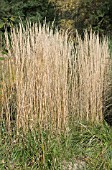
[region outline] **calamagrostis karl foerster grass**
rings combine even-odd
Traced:
[[[83,41],[77,33],[75,38],[76,44],[74,48],[74,41],[68,41],[68,36],[67,32],[61,33],[57,30],[54,31],[45,24],[43,26],[37,24],[33,24],[27,23],[26,28],[20,23],[18,28],[12,28],[9,41],[7,30],[5,33],[6,43],[6,47],[8,50],[8,59],[5,60],[2,68],[2,110],[1,114],[2,118],[5,117],[7,127],[10,131],[12,125],[18,129],[22,127],[25,131],[28,127],[32,128],[35,124],[39,123],[39,125],[45,128],[58,129],[66,128],[68,119],[70,117],[81,120],[81,119],[85,119],[89,121],[96,121],[98,122],[103,120],[102,107],[102,96],[105,84],[105,74],[109,58],[108,43],[106,37],[100,42],[99,36],[91,31],[89,35],[86,30]],[[12,124],[12,119],[14,123]]]

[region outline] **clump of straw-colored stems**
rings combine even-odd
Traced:
[[[99,36],[91,31],[89,34],[85,32],[83,41],[77,33],[76,38],[77,44],[75,47],[73,41],[68,41],[68,36],[67,32],[63,33],[55,30],[55,32],[45,24],[43,26],[36,24],[31,25],[29,22],[25,28],[21,23],[20,23],[18,28],[12,28],[10,35],[10,40],[7,30],[5,34],[6,47],[8,51],[8,57],[3,61],[2,68],[2,75],[1,90],[2,94],[1,107],[1,117],[5,122],[7,129],[11,130],[12,126],[18,130],[22,127],[25,131],[29,127],[31,128],[37,124],[44,128],[57,129],[63,129],[67,126],[68,118],[71,116],[78,120],[85,119],[91,121],[102,121],[103,117],[102,110],[102,93],[104,88],[104,84],[106,68],[109,59],[108,42],[105,37],[100,43]]]
[[[71,83],[72,87],[71,90],[70,99],[71,113],[75,116],[79,118],[79,120],[84,119],[88,121],[97,122],[101,122],[103,119],[103,114],[102,110],[103,106],[103,99],[105,91],[105,87],[107,87],[107,83],[109,67],[109,62],[110,56],[109,58],[108,40],[105,38],[101,41],[98,34],[92,33],[92,29],[89,35],[87,31],[86,30],[84,36],[84,40],[82,40],[80,36],[77,35],[78,46],[76,46],[75,53],[71,70],[72,70]]]

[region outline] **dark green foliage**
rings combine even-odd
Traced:
[[[66,24],[68,30],[70,27],[70,30],[74,31],[76,28],[81,35],[85,29],[86,29],[90,30],[91,28],[95,31],[100,33],[101,36],[105,34],[106,35],[111,35],[112,37],[112,1],[110,0],[103,1],[101,0],[78,0],[78,2],[77,4],[77,0],[73,0],[70,2],[69,0],[64,3],[62,0],[58,0],[57,5],[57,14],[59,18],[58,23],[60,26],[61,27],[66,29]],[[56,0],[55,1],[56,3]]]
[[[4,28],[4,27],[8,28],[16,24],[20,21],[20,17],[24,22],[27,18],[28,19],[32,22],[40,22],[46,19],[48,21],[53,21],[55,18],[55,5],[47,0],[31,0],[33,1],[27,0],[2,0],[2,2],[0,4],[0,28],[3,32]]]
[[[94,30],[98,32],[102,35],[104,34],[106,35],[110,35],[112,30],[112,1],[110,0],[105,1],[99,0],[87,0],[85,1],[81,1],[81,3],[80,3],[77,15],[78,15],[78,20],[77,27],[80,27],[77,29],[82,29],[82,26],[84,28],[83,29],[88,28],[88,29],[92,27],[93,29]],[[74,16],[75,18],[75,15]],[[83,22],[83,25],[82,24]]]
[[[3,34],[6,28],[9,33],[10,33],[10,31],[11,27],[16,26],[17,26],[20,21],[21,19],[24,25],[28,19],[29,20],[32,22],[40,22],[42,23],[45,19],[47,23],[48,22],[52,22],[55,20],[56,20],[55,4],[50,2],[47,0],[1,0],[0,5],[0,50],[1,48],[3,49],[5,48],[4,35],[5,34]]]
[[[81,33],[82,33],[85,28],[90,29],[91,27],[96,31],[100,33],[100,35],[104,35],[103,34],[112,36],[112,7],[112,1],[110,0],[105,1],[99,0],[84,0],[86,1],[80,0],[77,6],[76,4],[76,0],[66,3],[69,3],[69,7],[66,8],[63,1],[62,0],[58,1],[60,5],[57,5],[56,1],[52,0],[51,1],[47,0],[1,0],[0,7],[0,30],[3,31],[5,26],[10,31],[10,27],[16,24],[20,21],[20,17],[25,23],[26,18],[31,20],[29,21],[34,22],[38,22],[38,21],[42,22],[46,18],[47,22],[51,22],[55,19],[57,26],[64,28],[64,27],[69,29],[69,28],[73,30],[77,28],[80,34]]]

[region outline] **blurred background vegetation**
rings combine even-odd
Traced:
[[[1,0],[0,5],[0,33],[4,32],[5,27],[6,28],[10,31],[10,27],[11,27],[19,23],[21,17],[24,23],[25,22],[27,17],[31,22],[41,22],[46,19],[47,22],[50,22],[55,21],[56,26],[63,29],[67,29],[73,33],[76,28],[81,35],[85,29],[92,29],[100,33],[101,37],[103,35],[108,35],[112,37],[112,1],[110,0],[105,0],[107,1],[101,0],[50,0]]]

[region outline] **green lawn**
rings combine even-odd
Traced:
[[[66,134],[54,134],[47,131],[40,131],[35,129],[33,132],[29,132],[24,136],[22,132],[18,135],[11,136],[3,131],[0,139],[0,169],[3,170],[7,169],[10,170],[32,170],[40,169],[47,170],[49,169],[54,170],[59,170],[63,169],[64,161],[66,164],[73,163],[73,165],[78,162],[83,161],[85,165],[85,169],[90,170],[112,170],[112,129],[105,124],[98,125],[80,122],[74,122],[71,127]]]

